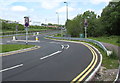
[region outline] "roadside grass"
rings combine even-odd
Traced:
[[[61,37],[61,34],[55,34],[54,37]]]
[[[109,56],[107,56],[106,52],[100,47],[93,43],[89,42],[82,41],[76,40],[64,40],[66,41],[72,41],[83,42],[88,43],[94,46],[95,47],[101,52],[103,60],[102,58],[102,66],[106,67],[108,69],[118,69],[119,65],[118,59],[119,61],[119,59],[117,55],[113,50],[113,53]],[[45,38],[53,39],[55,38],[51,38],[47,37]],[[64,39],[54,39],[57,40],[62,40]]]
[[[106,36],[102,37],[90,37],[87,39],[91,39],[96,40],[102,42],[113,44],[119,46],[120,46],[120,36],[111,36],[107,37]]]
[[[0,53],[8,52],[18,50],[27,48],[34,47],[36,45],[31,45],[19,44],[2,44],[4,45],[0,45]]]

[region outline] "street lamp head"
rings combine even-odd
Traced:
[[[68,2],[63,2],[66,3]]]

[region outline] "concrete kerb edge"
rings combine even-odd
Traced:
[[[33,50],[40,48],[40,46],[35,46],[33,47],[24,49],[13,51],[2,53],[0,53],[0,56],[7,56],[8,55],[20,53]]]
[[[87,44],[95,49],[100,55],[100,61],[98,65],[92,73],[85,81],[84,83],[85,83],[91,80],[96,73],[99,69],[102,63],[102,55],[98,49],[92,45],[87,43],[84,44]],[[83,43],[85,42],[80,42],[72,41],[60,40],[55,40],[58,41],[63,41],[75,43]]]

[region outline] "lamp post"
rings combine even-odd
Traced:
[[[68,15],[68,2],[64,2],[66,5],[66,25],[67,27]],[[65,32],[67,32],[66,26],[65,28]]]
[[[59,14],[60,13],[56,12],[57,16],[58,25],[59,27]]]
[[[63,2],[66,4],[66,22],[68,19],[68,3],[67,2]]]
[[[58,26],[59,29],[59,14],[60,13],[56,12],[57,16]],[[62,27],[61,29],[61,38],[62,36]]]

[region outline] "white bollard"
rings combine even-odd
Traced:
[[[39,35],[39,32],[37,32],[37,35]]]
[[[13,40],[16,40],[16,38],[17,37],[13,36]]]
[[[36,37],[36,41],[38,41],[39,40],[37,36]]]

